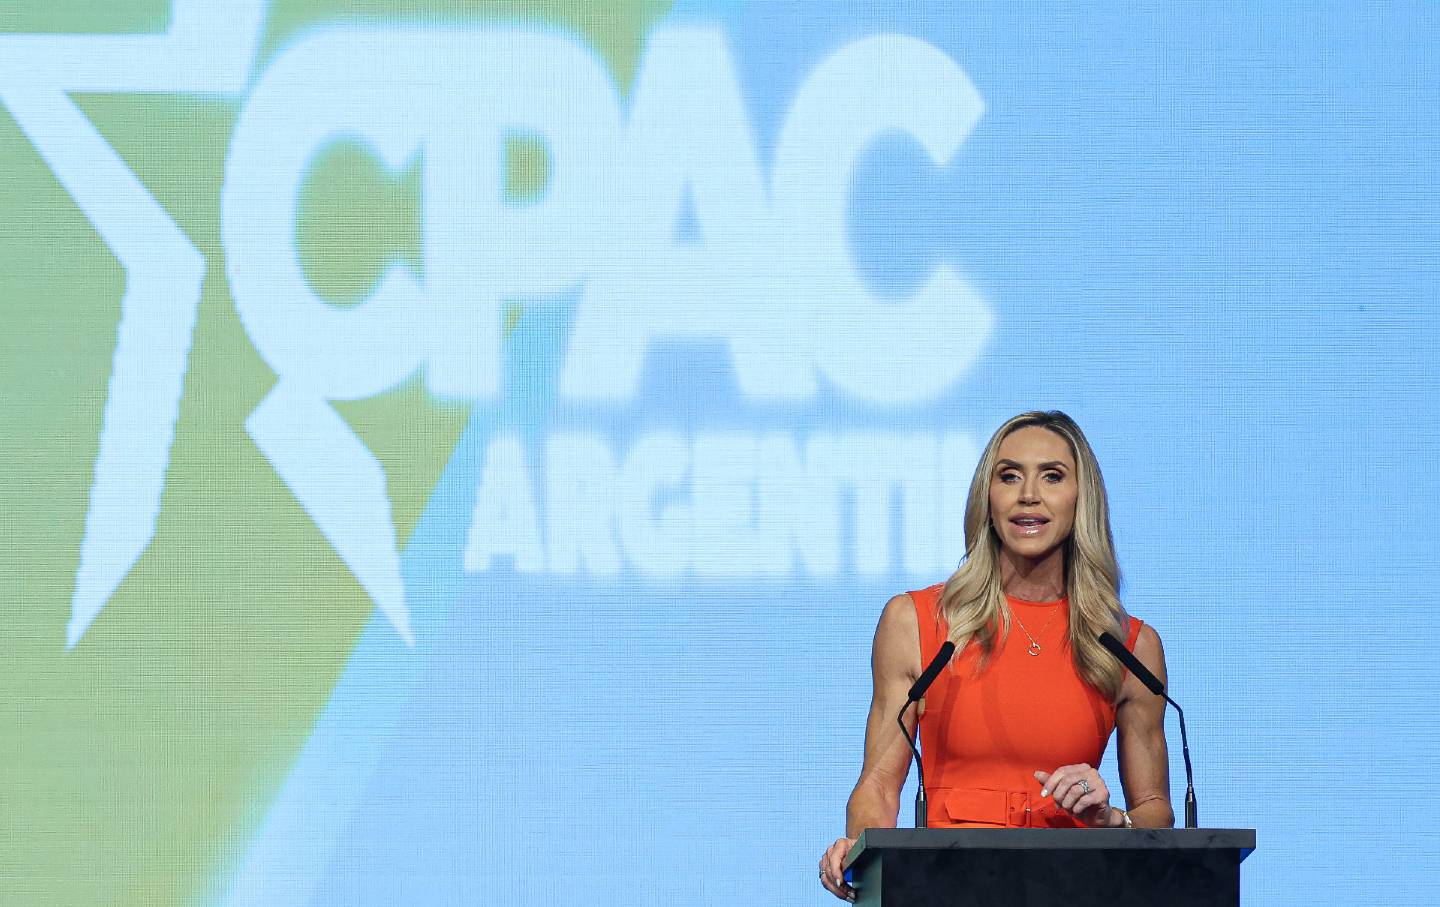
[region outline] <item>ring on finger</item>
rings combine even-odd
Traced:
[[[1088,795],[1093,791],[1088,781],[1088,780],[1082,778],[1078,782],[1081,787],[1084,794]]]

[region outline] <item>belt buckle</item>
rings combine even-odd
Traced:
[[[1029,794],[1024,792],[1017,792],[1011,791],[1008,796],[1008,808],[1007,824],[1012,827],[1030,827],[1032,811]]]

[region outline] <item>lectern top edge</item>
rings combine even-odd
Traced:
[[[1155,850],[1234,849],[1240,851],[1242,861],[1256,847],[1255,829],[1030,829],[984,828],[928,829],[900,828],[874,828],[864,830],[845,862],[848,869],[868,850],[884,849],[895,850],[975,849],[986,850]]]

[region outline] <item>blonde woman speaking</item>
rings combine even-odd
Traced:
[[[965,516],[966,558],[946,583],[892,597],[880,617],[872,652],[873,696],[866,727],[863,767],[848,804],[845,836],[831,844],[819,863],[821,883],[837,897],[854,900],[855,892],[843,879],[843,860],[864,828],[895,826],[911,752],[895,720],[920,673],[947,639],[955,643],[956,655],[929,688],[921,707],[904,713],[911,734],[919,723],[930,827],[1169,827],[1174,823],[1169,797],[1163,699],[1152,694],[1097,643],[1100,632],[1115,634],[1162,682],[1166,676],[1161,640],[1152,628],[1126,613],[1118,598],[1119,578],[1102,475],[1088,441],[1070,416],[1054,411],[1024,413],[1005,422],[988,442],[971,484]],[[1125,807],[1118,806],[1096,768],[1115,730]]]

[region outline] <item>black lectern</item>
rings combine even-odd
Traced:
[[[960,907],[964,905],[1023,905],[1183,907],[1239,904],[1239,864],[1255,847],[1254,829],[1044,829],[968,828],[964,829],[869,829],[863,832],[847,863],[861,907]]]

